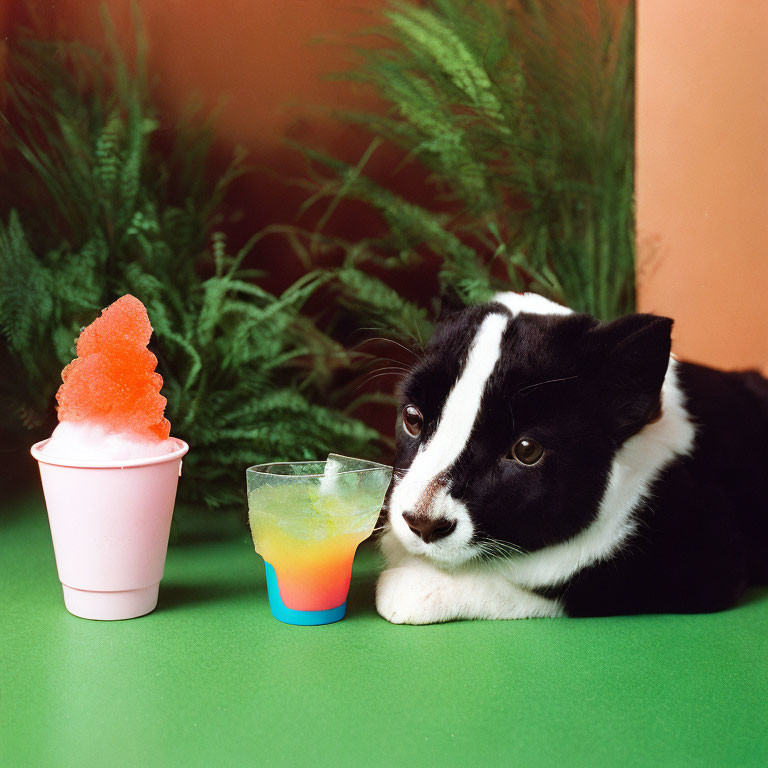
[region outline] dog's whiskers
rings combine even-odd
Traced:
[[[378,378],[381,378],[387,376],[397,376],[402,377],[407,374],[403,371],[393,370],[389,370],[385,371],[378,371],[364,379],[354,390],[356,392],[360,389]]]
[[[383,367],[376,368],[368,372],[366,376],[372,375],[378,373],[389,373],[394,372],[398,373],[405,374],[409,373],[409,370],[403,367],[399,366],[381,366]]]
[[[577,375],[547,380],[524,386],[515,392],[515,396],[522,394],[526,394],[538,387],[547,384],[568,381],[580,377]]]
[[[484,537],[477,540],[475,544],[477,555],[480,559],[487,560],[504,557],[527,554],[527,550],[517,545],[488,537]]]
[[[363,346],[368,343],[379,342],[390,343],[400,348],[418,360],[418,355],[414,350],[395,340],[383,337],[371,337],[360,342],[357,346]],[[363,330],[377,330],[375,329],[360,329]]]

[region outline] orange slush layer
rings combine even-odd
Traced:
[[[357,546],[366,536],[365,532],[345,533],[317,541],[295,539],[275,526],[261,524],[254,533],[258,552],[275,569],[282,601],[289,608],[297,610],[327,610],[341,605],[346,599],[349,587],[353,560]]]

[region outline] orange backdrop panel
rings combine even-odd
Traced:
[[[255,170],[237,181],[230,197],[231,207],[243,211],[243,219],[227,225],[235,246],[266,225],[292,222],[307,193],[288,182],[305,175],[305,164],[299,152],[286,144],[287,137],[324,150],[355,163],[371,139],[331,118],[332,108],[373,107],[376,103],[373,93],[328,79],[327,74],[347,69],[351,57],[349,48],[338,44],[353,32],[373,26],[377,20],[373,12],[383,4],[377,0],[140,0],[139,6],[149,48],[148,67],[163,128],[170,128],[192,101],[200,101],[204,112],[220,106],[213,149],[214,168],[221,168],[229,162],[237,145],[248,150],[247,162]],[[49,37],[76,40],[104,49],[105,35],[99,12],[100,0],[9,0],[6,31],[22,23]],[[302,272],[286,240],[274,236],[258,244],[253,258],[273,276],[274,289],[285,287]],[[116,27],[121,46],[133,51],[135,35],[131,22],[130,0],[108,0],[104,3]],[[355,223],[350,222],[347,234],[353,234]]]
[[[637,193],[640,308],[676,318],[675,349],[683,357],[726,367],[758,366],[768,370],[768,8],[766,0],[673,0],[638,0]],[[157,79],[157,96],[169,124],[196,92],[209,107],[223,100],[216,149],[222,163],[237,142],[249,149],[251,161],[286,179],[303,173],[299,156],[284,146],[288,134],[356,161],[367,140],[307,108],[311,104],[345,106],[375,103],[372,96],[324,80],[323,74],[345,67],[347,54],[338,46],[309,44],[315,36],[366,28],[380,0],[145,0],[140,3],[150,45],[150,70]],[[51,33],[95,44],[104,43],[95,0],[13,0],[0,2],[0,19],[9,30],[13,21],[30,19]],[[282,185],[266,173],[257,173],[239,182],[237,204],[244,210],[243,233],[249,234],[268,223],[290,221],[304,196],[300,190]],[[290,260],[280,242],[261,245],[262,265],[290,278]],[[132,40],[128,0],[107,0],[125,44]],[[346,234],[354,236],[355,221],[342,222]],[[376,175],[386,178],[390,172],[381,166]]]
[[[728,368],[755,367],[768,371],[768,3],[763,0],[673,0],[638,0],[637,131],[637,208],[639,309],[675,317],[675,351],[684,358]]]
[[[141,0],[137,3],[149,43],[149,71],[154,81],[156,97],[171,119],[188,105],[192,96],[199,96],[206,107],[224,105],[217,127],[220,139],[244,144],[259,154],[262,147],[274,147],[300,115],[307,117],[307,105],[335,105],[348,94],[324,75],[345,68],[348,53],[339,46],[311,43],[322,36],[342,38],[343,34],[372,25],[374,17],[370,12],[381,5],[381,0],[163,0]],[[98,6],[105,5],[115,25],[122,45],[132,50],[134,39],[129,0],[10,0],[10,21],[29,25],[47,35],[77,40],[103,48],[105,37]]]

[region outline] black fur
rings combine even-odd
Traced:
[[[631,315],[606,325],[587,315],[520,315],[510,322],[504,335],[501,358],[488,382],[478,418],[466,449],[449,470],[450,494],[466,503],[481,538],[488,537],[531,551],[571,538],[593,521],[607,483],[614,456],[624,442],[660,416],[660,392],[669,363],[671,320],[650,315]],[[581,571],[568,582],[541,592],[561,599],[568,615],[600,615],[648,612],[699,612],[719,610],[735,604],[747,585],[768,583],[768,381],[754,373],[726,373],[682,362],[677,374],[697,435],[693,452],[670,463],[634,514],[638,532],[610,559]],[[397,468],[408,468],[421,441],[429,439],[450,390],[458,376],[480,323],[489,312],[508,312],[502,305],[488,304],[451,315],[439,326],[418,366],[402,385],[401,404],[416,404],[424,414],[424,428],[419,442],[398,431]],[[529,468],[504,457],[523,435],[544,445],[544,458]]]

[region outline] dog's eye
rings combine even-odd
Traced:
[[[513,459],[522,464],[528,466],[536,464],[542,457],[544,450],[540,443],[530,438],[521,438],[514,446],[508,455],[508,458]]]
[[[423,416],[420,410],[415,405],[407,405],[402,412],[403,423],[404,427],[408,433],[415,437],[419,436],[422,430],[423,424]]]

